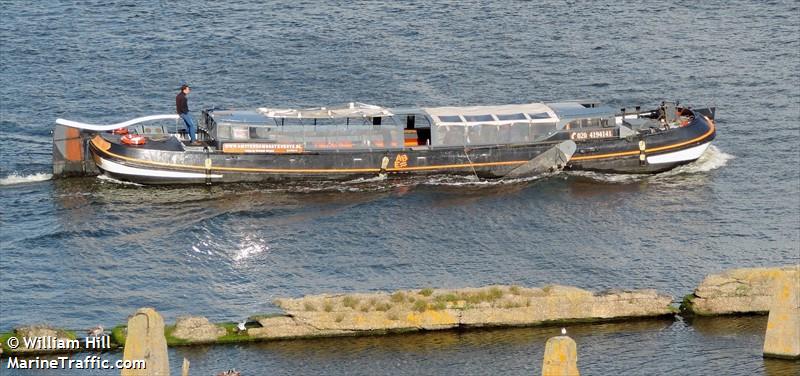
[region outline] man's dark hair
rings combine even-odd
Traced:
[[[181,84],[180,90],[181,92],[185,90],[186,88],[190,88],[191,87],[187,84],[183,84],[182,86]]]

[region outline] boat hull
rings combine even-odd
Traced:
[[[392,177],[441,174],[460,175],[473,175],[485,179],[501,178],[516,168],[541,155],[561,142],[551,142],[529,145],[472,148],[432,149],[425,147],[406,149],[371,151],[327,151],[315,153],[281,154],[226,154],[207,148],[203,150],[161,150],[129,146],[118,143],[114,135],[98,135],[90,141],[90,150],[96,166],[106,174],[117,179],[145,184],[206,184],[240,182],[276,182],[325,180],[330,181],[377,177],[382,174]],[[553,161],[552,170],[564,167],[569,157],[559,161]]]
[[[120,142],[119,136],[111,134],[96,134],[89,143],[89,149],[96,166],[104,173],[118,179],[145,184],[207,184],[237,182],[277,182],[327,180],[351,180],[386,175],[390,177],[437,174],[472,175],[485,179],[494,179],[503,177],[564,141],[576,139],[575,132],[560,132],[546,141],[533,144],[485,146],[470,148],[431,148],[423,146],[408,148],[365,150],[326,150],[295,153],[225,153],[210,145],[203,147],[186,147],[173,137],[149,140],[146,145],[127,145]],[[575,152],[570,159],[552,161],[551,171],[561,168],[615,173],[636,174],[662,172],[698,159],[705,151],[715,136],[715,123],[704,116],[695,116],[691,122],[680,128],[640,130],[625,138],[613,137],[602,139],[575,140]]]
[[[695,161],[704,153],[716,136],[716,129],[713,120],[702,116],[696,116],[690,123],[683,127],[667,130],[655,130],[638,134],[625,138],[619,138],[612,140],[586,141],[576,142],[577,150],[573,157],[567,165],[565,169],[612,173],[635,174],[649,174],[667,171],[681,165]]]

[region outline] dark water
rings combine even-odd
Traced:
[[[322,5],[311,2],[270,3],[94,2],[75,4],[5,1],[0,9],[0,198],[4,204],[0,218],[0,331],[25,323],[47,322],[72,328],[118,324],[139,306],[155,306],[171,321],[180,314],[202,314],[214,320],[236,320],[255,313],[275,311],[272,298],[326,292],[388,290],[398,288],[475,286],[496,283],[531,285],[562,283],[597,290],[609,287],[658,289],[677,297],[690,292],[706,274],[736,267],[780,265],[800,262],[800,9],[797,2],[673,2],[645,5],[634,2],[509,2],[343,3]],[[191,109],[214,106],[314,106],[355,100],[392,106],[482,104],[593,97],[618,107],[655,104],[665,98],[718,107],[718,140],[702,161],[667,174],[645,178],[569,174],[513,184],[474,183],[445,178],[288,187],[241,185],[187,188],[145,188],[97,178],[50,181],[50,131],[56,117],[101,123],[172,111],[174,94],[182,81],[192,83]],[[436,333],[417,336],[295,342],[170,351],[175,365],[186,355],[200,375],[235,367],[249,374],[536,374],[544,345],[553,328],[469,333]],[[585,374],[797,374],[798,363],[761,360],[764,318],[579,326],[572,332],[581,349],[580,366]]]

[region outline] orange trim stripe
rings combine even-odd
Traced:
[[[689,144],[701,141],[711,135],[715,130],[715,126],[714,122],[706,117],[707,122],[710,126],[707,132],[700,136],[690,140],[678,143],[650,149],[645,149],[644,153],[655,152],[677,148]],[[586,156],[572,156],[571,161],[575,161],[599,159],[614,157],[618,156],[637,155],[639,154],[639,150],[635,150],[631,151],[619,152]]]

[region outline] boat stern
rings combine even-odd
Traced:
[[[55,177],[94,176],[100,173],[93,160],[89,148],[89,142],[97,133],[57,124],[53,131],[53,147],[52,151],[53,175]]]

